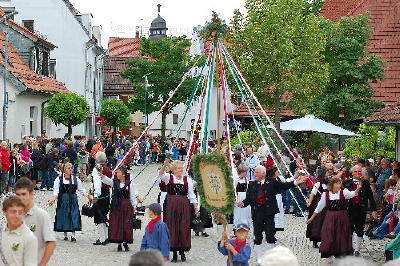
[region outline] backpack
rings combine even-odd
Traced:
[[[33,163],[33,168],[38,169],[40,169],[40,164],[42,160],[44,157],[44,156],[41,152],[37,151],[32,153],[31,159]]]

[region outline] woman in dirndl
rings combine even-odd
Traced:
[[[102,182],[112,187],[111,205],[110,209],[108,239],[110,243],[118,243],[117,251],[122,253],[122,244],[126,252],[130,251],[128,244],[133,244],[133,222],[134,210],[137,204],[136,195],[137,197],[136,187],[130,177],[125,167],[121,167],[116,170],[116,176],[112,180],[106,176],[102,175]]]
[[[73,175],[73,165],[70,163],[65,163],[63,167],[63,173],[55,179],[53,190],[54,199],[50,200],[48,204],[52,205],[57,199],[57,206],[54,227],[54,231],[59,232],[64,232],[64,241],[68,240],[67,232],[72,232],[71,242],[76,242],[75,231],[81,231],[82,227],[81,218],[76,191],[78,190],[81,194],[90,199],[92,199],[90,195],[87,194],[86,190],[83,186],[81,180],[77,176]]]
[[[323,171],[321,175],[318,178],[319,182],[315,183],[311,192],[307,205],[309,211],[308,218],[311,218],[320,200],[323,193],[328,191],[328,184],[329,180],[333,177],[334,169],[333,164],[326,164],[326,171]],[[313,247],[318,249],[318,242],[321,242],[321,232],[323,223],[326,213],[327,208],[324,208],[318,216],[311,223],[307,225],[306,236],[308,238],[313,242]]]
[[[342,181],[340,177],[334,177],[329,182],[328,187],[328,191],[323,193],[319,202],[313,214],[310,219],[308,219],[307,223],[311,223],[322,211],[325,207],[327,209],[321,232],[321,243],[320,247],[321,257],[324,258],[339,257],[353,254],[352,237],[352,229],[348,212],[347,211],[347,200],[356,196],[361,188],[360,184],[355,191],[350,191],[346,189],[342,190]]]
[[[247,173],[249,169],[248,164],[242,163],[236,168],[234,168],[233,174],[235,185],[237,196],[237,201],[242,201],[246,198],[246,194],[248,186]],[[240,224],[245,224],[249,226],[252,225],[251,212],[251,206],[249,206],[242,208],[235,206],[233,214],[234,219],[233,220],[234,227]]]
[[[193,183],[191,179],[184,175],[183,162],[179,161],[174,161],[170,166],[164,165],[159,172],[161,179],[167,186],[167,195],[164,204],[163,212],[164,216],[164,221],[168,226],[170,233],[170,248],[173,253],[172,262],[177,262],[178,252],[179,252],[182,262],[186,261],[186,257],[184,252],[191,250],[191,222],[193,215],[193,211],[197,209],[197,200],[193,190]],[[194,205],[192,209],[190,203]]]

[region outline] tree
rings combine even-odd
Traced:
[[[320,15],[320,12],[325,2],[325,0],[304,0],[305,2],[305,7],[304,11],[306,15],[308,14],[312,14],[318,16]]]
[[[384,63],[379,56],[371,56],[368,51],[369,41],[373,31],[369,25],[369,20],[367,16],[360,16],[351,18],[344,17],[338,22],[324,21],[323,26],[323,31],[327,38],[327,45],[324,53],[326,62],[329,66],[330,78],[328,83],[323,88],[320,95],[314,98],[310,105],[311,111],[317,116],[331,122],[351,129],[355,121],[372,115],[373,111],[382,107],[383,104],[372,99],[375,94],[375,90],[371,86],[372,83],[384,78]]]
[[[322,59],[326,41],[321,31],[321,19],[312,14],[304,14],[305,6],[304,0],[290,0],[286,1],[276,0],[246,0],[247,15],[242,14],[236,9],[232,23],[232,28],[229,40],[231,44],[230,49],[251,86],[263,105],[275,109],[275,124],[279,128],[280,121],[280,111],[284,108],[289,108],[300,113],[306,113],[305,104],[316,95],[325,84],[328,78],[328,66]]]
[[[72,127],[80,124],[84,122],[87,118],[90,110],[89,105],[84,97],[74,93],[59,93],[53,95],[48,103],[47,107],[45,109],[45,115],[51,119],[56,125],[61,124],[65,125],[68,129],[68,136],[72,136]]]
[[[122,102],[116,99],[107,99],[102,102],[101,113],[99,114],[105,118],[105,125],[110,126],[114,128],[122,128],[128,126],[131,120],[130,117],[130,112],[128,107]]]
[[[128,61],[128,69],[121,74],[124,77],[130,79],[136,89],[135,95],[131,97],[128,103],[131,112],[140,111],[144,112],[146,103],[147,113],[158,111],[170,96],[170,92],[176,88],[181,81],[183,76],[190,68],[192,64],[192,60],[187,53],[187,50],[190,46],[190,41],[182,37],[170,37],[160,40],[154,40],[142,39],[141,43],[142,51],[142,55],[152,59],[151,60],[143,59],[134,59]],[[182,85],[175,96],[161,113],[162,121],[161,132],[163,137],[165,137],[166,123],[166,117],[176,105],[187,100],[194,85],[194,79],[188,78]],[[144,82],[144,76],[147,76],[149,84],[147,88],[147,94]]]
[[[346,146],[345,151],[347,156],[352,159],[360,157],[361,158],[372,158],[374,159],[378,156],[384,156],[385,158],[394,159],[395,155],[396,132],[393,127],[386,127],[382,130],[379,126],[368,126],[364,124],[361,124],[358,132],[358,136],[346,139]]]

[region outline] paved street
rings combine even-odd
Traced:
[[[65,242],[61,233],[57,233],[58,247],[50,265],[54,266],[67,265],[127,265],[131,254],[139,249],[143,231],[134,231],[135,242],[131,247],[132,252],[126,253],[118,253],[116,250],[116,245],[110,244],[106,246],[93,246],[92,242],[97,239],[96,229],[92,219],[82,216],[83,227],[84,231],[77,233],[77,243]],[[298,257],[302,265],[321,265],[318,251],[312,247],[311,243],[305,239],[305,220],[291,215],[286,215],[286,228],[284,232],[277,233],[278,244],[289,247]],[[206,238],[193,236],[192,249],[188,255],[188,259],[186,263],[178,263],[178,265],[225,265],[225,258],[216,250],[216,243],[221,233],[222,227],[214,228],[207,230],[211,237]],[[158,165],[151,165],[136,179],[139,186],[139,194],[142,199],[152,185],[153,178],[157,172]],[[368,251],[364,248],[362,251],[363,256],[369,256],[369,252],[377,261],[383,258],[383,241],[367,242]],[[47,200],[51,198],[52,192],[38,192],[36,196],[38,205],[48,210],[53,220],[55,213],[55,207],[48,207]],[[158,187],[155,187],[146,199],[144,203],[145,205],[156,201],[158,191]],[[80,197],[80,206],[86,201],[81,195]],[[144,217],[143,226],[148,223],[148,219]],[[136,167],[133,172],[137,172],[143,167]],[[89,182],[85,186],[90,187]],[[170,263],[167,265],[174,265]]]

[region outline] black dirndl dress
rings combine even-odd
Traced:
[[[81,231],[82,227],[80,210],[79,209],[78,200],[76,192],[78,187],[77,186],[77,180],[76,176],[73,176],[74,184],[69,183],[65,184],[62,176],[60,176],[60,185],[57,203],[56,216],[55,215],[54,232],[70,232]]]
[[[326,208],[323,209],[315,218],[311,223],[307,225],[306,236],[308,238],[312,241],[321,242],[321,233],[322,227],[326,213]],[[316,208],[321,198],[321,195],[328,190],[323,188],[322,183],[320,183],[320,187],[318,188],[318,192],[309,208],[308,219],[313,215]]]
[[[109,217],[109,241],[112,243],[133,243],[133,207],[130,200],[130,183],[132,182],[127,180],[123,188],[120,187],[120,183],[118,179],[114,178],[113,190],[111,206],[111,209]]]
[[[188,198],[188,184],[187,177],[183,177],[184,184],[175,184],[173,176],[171,173],[169,181],[167,185],[167,193],[168,193],[164,202],[164,221],[167,225],[170,233],[170,251],[189,251],[191,248],[191,222],[193,215],[193,209]]]

